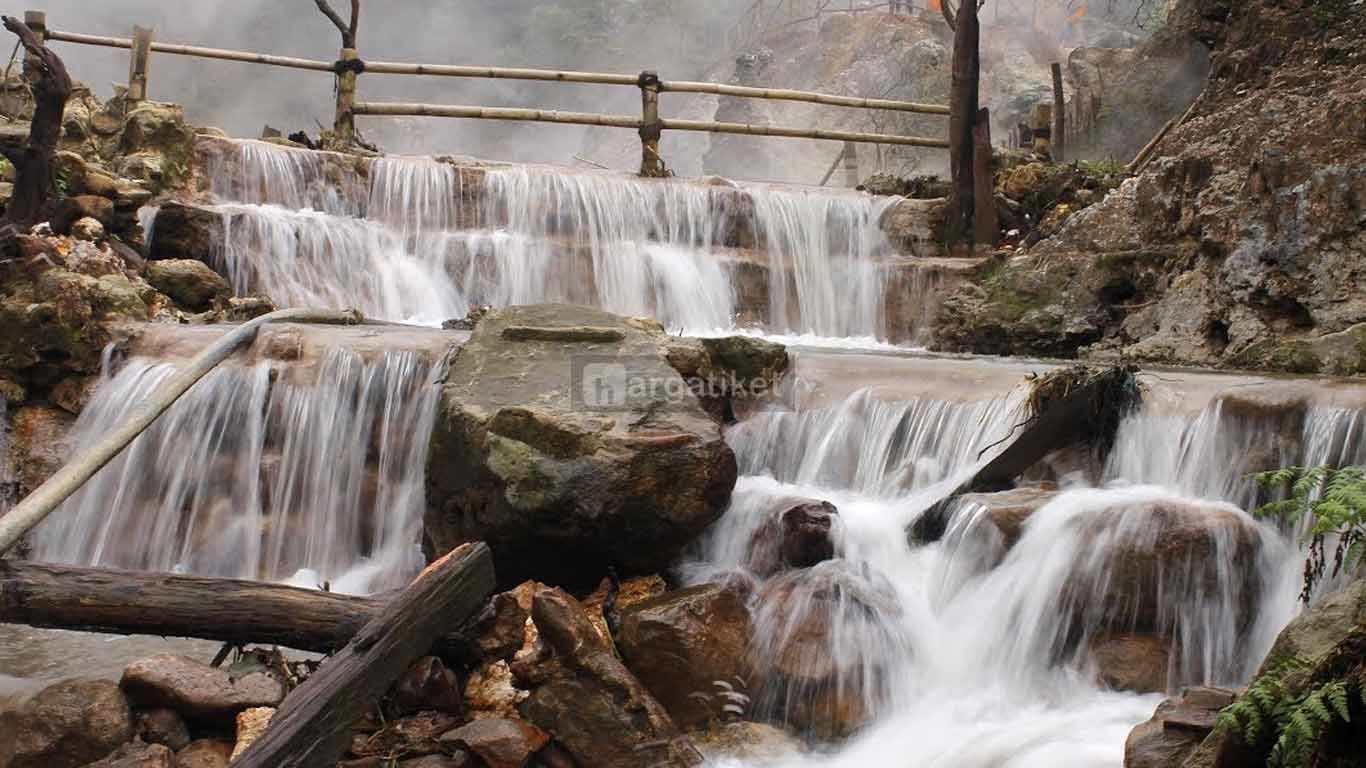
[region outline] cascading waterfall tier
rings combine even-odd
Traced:
[[[584,303],[626,315],[651,315],[671,329],[707,333],[747,326],[773,333],[889,339],[887,316],[888,270],[900,260],[879,224],[895,199],[841,191],[640,179],[623,175],[528,166],[481,167],[419,158],[384,158],[367,161],[249,141],[205,140],[202,164],[210,181],[207,190],[225,221],[225,237],[213,257],[239,293],[264,292],[282,306],[323,302],[357,307],[374,318],[432,323],[465,315],[471,307],[547,302]],[[897,328],[904,342],[916,336]],[[925,280],[906,282],[932,290]]]
[[[368,360],[344,348],[325,351],[312,374],[280,370],[268,362],[220,367],[205,378],[36,530],[34,557],[53,562],[282,581],[352,593],[366,593],[402,585],[421,564],[420,542],[427,443],[435,413],[440,365],[417,351],[391,351]],[[176,371],[173,363],[134,357],[106,377],[75,426],[76,445],[92,440],[124,421],[129,411]]]

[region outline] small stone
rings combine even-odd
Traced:
[[[423,710],[432,710],[457,715],[462,714],[463,708],[459,677],[437,657],[429,656],[419,659],[411,665],[395,684],[391,693],[391,700],[401,715]]]
[[[71,680],[57,683],[41,690],[15,712],[0,713],[0,733],[8,734],[0,742],[0,764],[9,768],[77,768],[102,757],[133,737],[133,717],[124,695],[113,682],[100,680]]]
[[[190,744],[190,733],[184,721],[177,713],[169,709],[160,708],[136,712],[136,735],[146,743],[163,745],[174,751],[178,751]]]
[[[85,217],[78,220],[71,225],[71,236],[80,241],[97,242],[104,239],[106,233],[104,227],[97,219]]]
[[[84,768],[175,768],[174,753],[164,745],[150,744],[135,741],[124,745],[116,751],[97,761],[87,764]]]
[[[527,696],[527,692],[515,686],[508,661],[501,659],[483,666],[471,672],[464,688],[465,705],[473,717],[487,716],[514,717],[518,714],[518,706]]]
[[[148,283],[188,310],[197,312],[209,309],[218,301],[226,300],[233,292],[226,279],[202,262],[189,259],[169,259],[147,263],[145,275]]]
[[[459,725],[460,719],[452,715],[438,712],[425,712],[391,721],[374,734],[358,734],[353,737],[350,752],[359,757],[383,757],[396,754],[416,756],[443,753],[443,748],[439,741],[441,736]]]
[[[132,663],[126,668],[120,683],[128,698],[139,706],[171,708],[190,720],[231,723],[240,711],[253,707],[274,706],[284,698],[284,688],[281,682],[267,672],[256,672],[234,679],[224,670],[181,656],[164,654]]]
[[[56,206],[50,221],[54,233],[61,235],[71,234],[73,225],[84,218],[94,218],[104,226],[109,228],[114,222],[114,203],[107,198],[94,195],[80,195],[61,199]]]
[[[531,756],[545,746],[550,739],[544,732],[532,725],[520,720],[497,718],[476,720],[442,735],[439,741],[444,745],[450,745],[467,750],[477,755],[491,768],[522,768]]]
[[[236,742],[230,759],[236,759],[258,738],[264,733],[271,719],[275,712],[275,708],[265,707],[245,709],[236,716]]]
[[[234,752],[234,745],[230,742],[213,739],[202,739],[193,742],[178,752],[175,757],[175,768],[226,768]]]

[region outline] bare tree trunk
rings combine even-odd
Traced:
[[[970,239],[973,235],[974,199],[974,150],[973,131],[978,109],[979,49],[979,24],[975,0],[965,0],[956,16],[950,103],[950,165],[953,193],[950,210],[949,231],[952,236]]]
[[[5,222],[18,229],[26,229],[39,219],[53,192],[53,161],[60,136],[64,109],[72,90],[72,81],[62,60],[24,23],[6,15],[3,19],[4,27],[18,36],[21,45],[33,56],[35,78],[30,82],[35,100],[35,111],[31,124],[28,145],[22,149],[0,149],[17,170],[13,197],[5,213]]]

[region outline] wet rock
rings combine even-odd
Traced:
[[[93,195],[79,195],[62,199],[56,206],[50,220],[53,233],[61,235],[72,234],[73,225],[86,218],[94,219],[106,229],[110,228],[116,223],[114,205],[110,199]]]
[[[70,230],[71,236],[78,240],[90,242],[98,242],[104,239],[106,234],[104,225],[96,219],[88,217],[84,217],[72,224]]]
[[[793,735],[779,727],[771,724],[746,721],[728,723],[689,734],[706,759],[713,762],[734,761],[745,763],[768,764],[795,757],[804,751],[804,744]]]
[[[157,744],[146,744],[136,741],[124,745],[116,751],[100,760],[87,764],[84,768],[176,768],[175,754],[165,746]]]
[[[1199,687],[1184,689],[1180,695],[1163,701],[1157,708],[1152,718],[1136,727],[1129,735],[1125,745],[1124,768],[1168,768],[1181,765],[1185,758],[1192,753],[1213,729],[1219,710],[1234,702],[1235,692],[1226,689]]]
[[[437,657],[429,656],[417,659],[394,685],[389,697],[400,714],[407,714],[423,710],[432,710],[460,716],[463,712],[461,690],[458,676]]]
[[[153,224],[149,255],[150,260],[177,259],[190,259],[207,261],[221,244],[225,235],[223,216],[215,211],[176,202],[169,202],[159,207]]]
[[[549,741],[549,737],[538,728],[518,719],[489,718],[476,720],[446,733],[440,739],[440,743],[471,752],[481,758],[489,768],[520,768]]]
[[[796,504],[765,521],[751,536],[747,566],[756,576],[766,578],[786,568],[805,568],[835,557],[838,517],[837,508],[828,502],[812,500]]]
[[[119,148],[123,154],[146,157],[145,169],[152,165],[152,160],[156,161],[157,173],[138,174],[120,170],[121,175],[157,183],[159,189],[175,186],[188,175],[193,157],[194,133],[186,121],[182,108],[178,105],[147,101],[141,103],[125,117]]]
[[[1092,657],[1096,665],[1098,681],[1108,689],[1148,693],[1165,692],[1172,662],[1171,643],[1165,637],[1125,634],[1110,634],[1092,640],[1090,647]]]
[[[171,709],[152,709],[137,712],[135,716],[136,722],[136,736],[146,743],[163,745],[174,751],[178,751],[186,747],[191,742],[189,730],[183,719]]]
[[[468,540],[485,540],[493,550],[501,582],[509,586],[530,577],[587,587],[601,577],[604,564],[616,563],[624,576],[665,570],[688,543],[723,512],[736,478],[736,462],[720,431],[662,357],[665,337],[657,327],[586,307],[543,305],[508,309],[485,316],[457,356],[444,389],[428,462],[427,551],[440,553]],[[508,339],[503,332],[512,328],[557,330],[582,328],[604,329],[622,337],[621,342],[560,340],[553,332],[522,341]]]
[[[439,754],[445,752],[439,738],[460,724],[460,718],[445,713],[425,712],[393,720],[373,734],[357,734],[352,740],[351,753],[359,757],[385,757],[391,755],[417,756]]]
[[[721,697],[716,681],[734,688],[750,675],[746,655],[751,629],[746,593],[737,587],[724,585],[703,585],[663,595],[624,610],[617,646],[628,667],[665,708],[678,726],[684,728],[694,727],[721,716],[728,702]]]
[[[284,698],[284,689],[280,681],[267,672],[254,672],[235,679],[224,669],[213,667],[182,656],[164,654],[135,662],[125,669],[120,684],[131,702],[141,708],[167,708],[175,710],[188,720],[227,725],[233,723],[237,714],[243,710],[256,707],[274,707]]]
[[[986,517],[1000,535],[1005,549],[1009,549],[1019,540],[1024,526],[1031,515],[1057,496],[1057,491],[1043,488],[1019,488],[993,493],[969,493],[959,497],[962,504],[971,504],[980,505],[985,512]]]
[[[882,216],[880,226],[900,253],[923,258],[933,258],[946,256],[944,232],[947,220],[947,205],[944,199],[932,199],[918,200],[906,199],[888,209]]]
[[[39,486],[64,465],[72,449],[70,433],[75,421],[75,417],[66,411],[49,406],[34,405],[21,407],[11,417],[10,457],[11,465],[18,468],[18,477],[22,491],[30,492]]]
[[[702,339],[671,337],[665,339],[664,354],[670,365],[680,374],[706,410],[714,419],[733,424],[738,410],[772,395],[790,365],[790,358],[784,345],[746,336]],[[766,293],[760,303],[767,305]],[[766,269],[762,282],[767,283]]]
[[[233,743],[214,739],[202,739],[193,742],[175,754],[174,768],[224,768],[228,765],[234,749]]]
[[[202,262],[188,259],[167,259],[148,263],[146,267],[146,279],[155,288],[168,296],[179,305],[193,311],[204,311],[231,296],[232,290],[227,280]]]
[[[614,588],[612,577],[605,577],[599,584],[598,589],[580,601],[600,635],[606,640],[610,640],[620,626],[622,612],[628,608],[660,596],[668,590],[668,586],[662,577],[655,574],[616,582],[614,601],[609,605],[608,598]]]
[[[54,684],[40,691],[15,712],[0,712],[0,732],[7,736],[0,740],[0,765],[9,768],[76,768],[103,757],[133,737],[133,718],[127,701],[115,683],[99,680],[71,680]]]
[[[274,311],[275,307],[269,298],[258,296],[239,297],[234,296],[228,299],[227,319],[236,322],[243,322],[268,313]]]
[[[517,661],[512,668],[519,683],[531,692],[522,706],[522,715],[561,743],[580,765],[598,768],[631,768],[642,765],[669,767],[698,765],[702,759],[686,738],[681,735],[665,710],[626,669],[594,628],[582,606],[564,591],[546,588],[536,593],[531,614],[541,637],[537,653]]]

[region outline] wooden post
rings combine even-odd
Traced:
[[[135,26],[133,31],[132,46],[130,53],[130,66],[126,99],[129,104],[135,104],[147,99],[147,89],[148,69],[153,33],[153,29]]]
[[[994,178],[989,109],[983,108],[978,111],[973,131],[974,143],[974,240],[976,244],[995,248],[999,234],[999,227],[994,200]]]
[[[657,73],[652,71],[646,71],[639,74],[638,83],[642,97],[642,123],[639,129],[639,134],[642,144],[642,158],[640,175],[644,177],[663,177],[668,174],[660,152],[660,141],[662,134],[662,125],[659,114],[660,79]]]
[[[32,31],[39,42],[44,43],[47,38],[47,30],[46,13],[42,11],[30,10],[24,13],[24,24]],[[36,56],[32,52],[26,51],[24,59],[23,72],[26,79],[32,81],[36,75],[34,69],[38,61]]]
[[[845,142],[843,156],[844,166],[846,178],[846,185],[851,188],[857,187],[859,183],[859,170],[857,146],[854,142]]]
[[[337,142],[343,146],[349,146],[355,144],[355,124],[354,105],[356,100],[357,78],[357,69],[349,65],[360,60],[355,48],[343,48],[340,52],[339,62],[344,67],[337,73],[336,86],[336,113],[334,123],[334,131]]]
[[[973,128],[978,108],[980,60],[979,55],[979,26],[976,3],[970,0],[961,3],[954,22],[954,43],[950,100],[950,169],[952,181],[952,199],[947,227],[951,237],[970,239],[974,231]]]
[[[1053,62],[1051,68],[1053,91],[1052,154],[1053,160],[1060,163],[1065,162],[1066,129],[1065,114],[1065,103],[1062,71],[1060,63]]]
[[[486,544],[465,544],[430,565],[409,586],[391,600],[383,610],[362,627],[343,649],[328,659],[281,703],[265,732],[232,763],[234,768],[319,768],[336,765],[350,743],[355,722],[370,709],[415,659],[428,652],[434,638],[452,631],[480,608],[496,584],[491,554]]]

